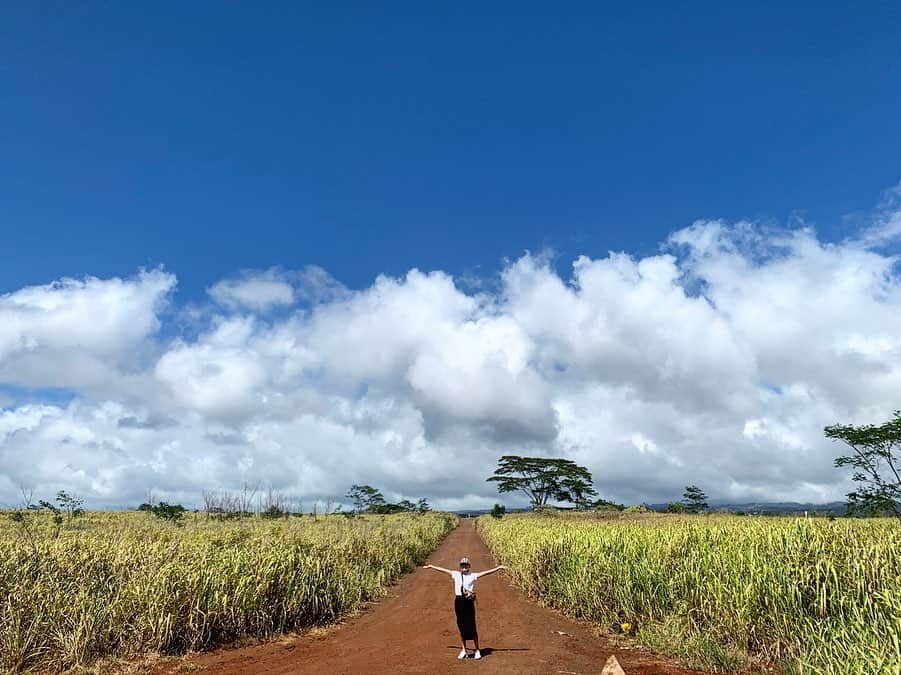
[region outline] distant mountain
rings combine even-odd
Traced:
[[[783,514],[796,514],[806,512],[813,514],[846,515],[848,506],[843,502],[831,502],[822,504],[789,502],[751,502],[749,503],[711,503],[711,508],[726,510],[738,513]],[[649,504],[651,508],[657,511],[666,511],[667,504]]]
[[[721,509],[737,513],[777,515],[782,514],[801,514],[806,512],[810,514],[841,515],[847,515],[847,508],[845,502],[832,502],[820,504],[791,502],[761,502],[739,503],[718,503],[711,503],[711,509]],[[456,510],[457,515],[468,516],[478,516],[490,513],[491,509]],[[667,508],[667,503],[647,504],[652,510],[665,512]],[[508,509],[508,513],[519,511],[527,511],[531,509]]]
[[[477,509],[467,510],[462,510],[453,511],[456,515],[474,517],[491,514],[492,510],[490,509]],[[526,512],[531,511],[531,508],[508,508],[506,511],[507,514],[521,512]]]

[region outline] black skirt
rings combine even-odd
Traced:
[[[457,625],[463,640],[472,640],[476,639],[477,635],[475,612],[475,601],[459,596],[455,596],[455,610]]]

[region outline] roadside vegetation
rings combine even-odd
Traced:
[[[260,637],[330,623],[382,592],[382,587],[424,560],[456,523],[454,515],[428,512],[393,515],[266,516],[266,511],[247,517],[225,517],[191,512],[160,502],[134,512],[82,512],[68,516],[64,509],[24,509],[0,516],[0,672],[56,671],[90,663],[104,656],[127,657],[148,653],[177,654],[252,637]]]
[[[602,520],[518,514],[499,518],[481,517],[479,530],[499,562],[509,565],[511,578],[529,595],[572,616],[586,619],[618,633],[624,625],[641,643],[657,651],[676,655],[688,666],[716,671],[776,667],[779,672],[833,675],[897,675],[901,666],[901,528],[895,519],[755,518],[727,516],[627,515]]]

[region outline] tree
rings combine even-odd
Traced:
[[[597,494],[592,484],[592,478],[589,471],[571,460],[554,458],[533,458],[507,455],[500,458],[494,475],[486,480],[497,483],[499,492],[523,492],[529,499],[533,507],[546,505],[549,499],[572,502],[578,505],[584,504],[586,499]]]
[[[892,419],[881,425],[865,425],[859,426],[835,424],[824,428],[826,438],[843,441],[853,450],[853,454],[836,458],[835,467],[849,466],[855,469],[851,479],[860,485],[856,490],[847,494],[849,511],[853,514],[864,515],[879,515],[890,513],[901,518],[901,433],[901,411],[896,411]]]
[[[238,507],[238,513],[242,516],[248,516],[253,515],[254,508],[253,503],[259,487],[258,483],[252,485],[245,481],[242,485],[242,490],[237,493]]]
[[[162,501],[150,508],[150,512],[155,516],[163,520],[179,525],[186,511],[185,507],[179,504],[169,504]]]
[[[687,510],[686,506],[681,502],[671,502],[667,504],[666,512],[671,513],[685,513]]]
[[[368,512],[383,515],[409,512],[408,510],[403,504],[397,503],[381,503],[369,509]]]
[[[84,499],[61,490],[57,493],[56,500],[58,507],[53,505],[45,500],[39,500],[40,507],[49,510],[54,513],[54,522],[61,517],[61,511],[65,511],[67,515],[67,522],[73,518],[84,514],[82,507]]]
[[[490,515],[495,518],[500,520],[506,513],[506,509],[504,505],[497,503],[495,503],[492,510]]]
[[[682,501],[686,511],[690,513],[698,513],[708,509],[707,496],[700,488],[694,485],[688,485],[685,489]]]
[[[422,513],[428,512],[430,510],[430,506],[425,498],[421,498],[417,501],[416,508],[417,512]]]
[[[567,476],[561,482],[561,489],[557,496],[557,499],[575,504],[577,508],[585,510],[591,507],[591,498],[597,496],[597,492],[591,483],[591,475],[582,467],[577,467],[587,474],[587,479],[580,476]]]
[[[83,515],[82,505],[84,504],[84,499],[75,495],[71,495],[64,491],[59,491],[56,496],[56,500],[62,509],[66,511],[67,515],[67,520]]]
[[[397,503],[397,506],[401,508],[405,512],[412,512],[416,510],[416,505],[406,498]]]
[[[385,499],[380,491],[368,485],[358,485],[354,484],[346,495],[354,504],[355,510],[359,512],[362,511],[373,512],[386,505]]]

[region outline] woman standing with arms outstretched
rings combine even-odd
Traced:
[[[455,615],[462,642],[462,648],[457,659],[465,659],[467,655],[466,640],[472,640],[475,648],[473,658],[481,659],[475,614],[475,597],[474,584],[477,578],[489,575],[507,568],[504,564],[480,573],[470,571],[470,560],[464,556],[460,561],[460,571],[455,571],[439,567],[430,564],[423,567],[449,574],[453,578],[455,595]]]

